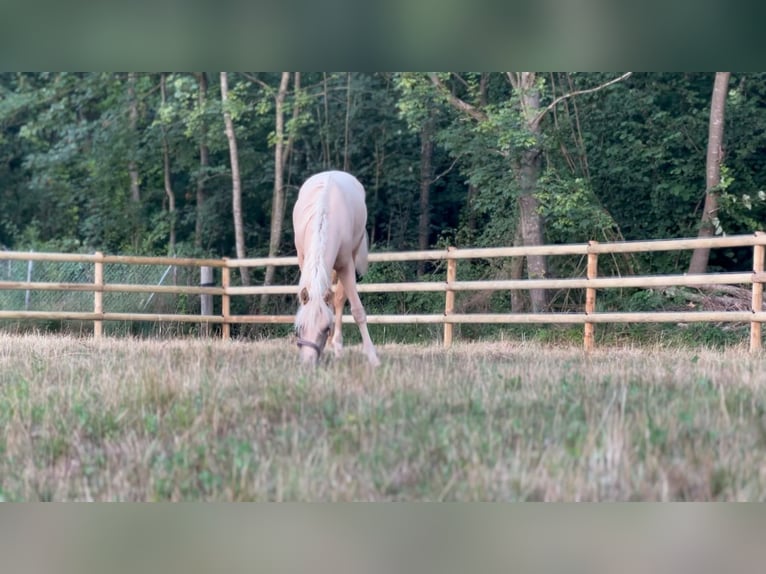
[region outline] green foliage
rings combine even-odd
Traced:
[[[591,168],[589,173],[571,173],[559,167],[558,149],[572,120],[571,114],[558,113],[556,125],[544,120],[543,142],[536,142],[524,125],[515,92],[503,74],[438,74],[441,81],[484,115],[484,121],[469,120],[449,106],[425,73],[372,74],[307,74],[298,93],[289,92],[285,104],[286,128],[296,141],[288,176],[288,203],[303,177],[321,168],[349,166],[367,185],[372,241],[400,249],[416,244],[418,136],[425,120],[435,122],[435,180],[432,200],[433,242],[449,227],[457,240],[489,246],[511,242],[516,226],[516,185],[511,159],[521,150],[542,143],[547,152],[548,181],[541,181],[551,241],[568,240],[573,234],[586,237],[609,226],[607,212],[627,238],[684,234],[696,224],[693,201],[699,201],[699,187],[688,183],[702,180],[698,154],[703,148],[709,83],[704,75],[640,75],[607,90],[577,98],[579,121]],[[5,200],[18,207],[0,223],[5,245],[14,244],[25,225],[37,218],[41,237],[76,237],[82,244],[108,251],[165,252],[156,214],[166,209],[160,151],[163,131],[172,153],[171,176],[177,199],[179,241],[193,234],[195,218],[204,214],[205,249],[221,254],[230,254],[232,240],[227,183],[228,161],[216,77],[210,73],[207,101],[198,102],[198,75],[178,73],[167,74],[168,100],[159,104],[157,74],[137,74],[135,91],[140,114],[135,132],[129,128],[127,78],[123,73],[61,74],[6,74],[0,80],[1,148],[14,168],[3,176]],[[263,252],[268,240],[274,131],[273,106],[280,74],[230,74],[230,107],[240,142],[248,243],[254,254]],[[729,103],[732,118],[752,117],[764,84],[759,75],[735,85]],[[141,175],[142,205],[132,206],[128,194],[127,160],[136,161]],[[731,163],[734,181],[745,181],[745,162],[757,149],[755,130],[748,131],[750,156],[740,152]],[[197,212],[190,190],[200,179],[212,185],[207,194],[210,205]],[[546,103],[556,94],[557,79],[539,75],[537,87]],[[573,74],[573,88],[587,88],[603,80],[604,74]],[[211,154],[210,168],[200,169],[197,148],[203,132]],[[665,197],[679,199],[676,211],[667,212]],[[656,225],[649,233],[634,233],[634,225]],[[737,225],[752,225],[759,213],[737,220]],[[465,183],[474,185],[470,201],[466,201]],[[625,192],[615,193],[611,181],[620,181]],[[733,120],[736,131],[743,132],[747,122]],[[654,191],[634,184],[657,181]],[[735,198],[756,194],[732,189]],[[724,230],[733,226],[722,216]]]
[[[739,194],[729,191],[734,181],[727,166],[722,166],[721,182],[718,203],[721,216],[714,218],[716,235],[727,234],[732,234],[732,230],[740,233],[746,230],[756,231],[761,230],[763,218],[766,213],[766,191],[760,190],[752,194],[741,192]]]
[[[629,297],[625,306],[625,311],[630,312],[649,312],[662,310],[666,302],[662,294],[655,290],[645,290],[635,290]]]
[[[752,74],[733,74],[730,83],[730,89],[726,105],[724,163],[727,171],[721,173],[726,176],[728,184],[721,195],[719,214],[719,220],[723,232],[728,234],[747,233],[761,229],[766,218],[766,208],[763,192],[766,187],[765,165],[763,155],[766,148],[766,120],[761,112],[766,91],[766,76],[762,72]]]
[[[712,75],[638,74],[612,88],[584,96],[583,100],[597,104],[585,107],[579,102],[579,118],[594,190],[606,209],[613,215],[626,239],[693,236],[699,217],[694,207],[704,196],[704,162]],[[604,78],[597,75],[593,79],[580,77],[584,82],[582,87],[588,87]],[[596,128],[597,124],[610,127],[606,129]]]
[[[588,181],[582,178],[565,178],[553,170],[549,170],[540,178],[538,195],[541,205],[541,211],[546,220],[549,239],[552,243],[584,243],[592,239],[606,241],[613,240],[615,236],[615,222],[599,203]]]

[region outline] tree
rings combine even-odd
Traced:
[[[176,199],[172,184],[172,179],[170,161],[170,146],[168,140],[167,129],[163,120],[161,118],[162,156],[163,154],[163,176],[164,188],[168,201],[168,212],[170,220],[169,229],[169,237],[168,252],[171,256],[175,255],[176,247]],[[162,110],[167,104],[166,73],[160,73],[160,89]]]
[[[724,114],[730,76],[730,72],[716,72],[710,107],[709,130],[706,160],[706,187],[704,204],[698,237],[713,237],[718,219],[718,201],[720,192],[722,152],[724,128]],[[710,249],[702,247],[694,250],[688,269],[688,274],[700,274],[705,272],[708,264]]]
[[[418,237],[418,250],[428,250],[430,230],[430,193],[433,175],[432,171],[434,123],[433,118],[429,116],[423,124],[420,133],[421,146],[420,161],[420,191]],[[425,261],[418,261],[417,276],[422,277],[425,272]]]
[[[128,86],[129,124],[130,133],[134,140],[137,131],[138,117],[138,102],[136,94],[136,72],[128,72]],[[135,158],[131,157],[128,168],[130,179],[131,200],[135,203],[140,203],[140,187],[139,172]],[[131,156],[135,155],[135,145],[133,148]]]
[[[129,123],[127,137],[128,173],[130,180],[130,213],[133,224],[133,236],[130,241],[136,251],[141,241],[140,236],[143,230],[140,222],[141,200],[140,175],[138,160],[140,154],[139,112],[139,99],[136,89],[138,81],[138,75],[134,72],[129,72],[127,80],[127,99]]]
[[[239,157],[235,132],[230,107],[228,81],[227,72],[220,72],[221,96],[225,129],[229,145],[232,185],[232,206],[235,235],[235,243],[237,258],[246,258],[243,223],[241,182],[239,164]],[[248,268],[240,267],[242,285],[250,286],[248,271]]]
[[[489,109],[466,101],[453,93],[438,74],[432,73],[428,76],[435,87],[454,108],[485,127],[479,129],[496,129],[500,123],[507,129],[515,129],[516,133],[503,145],[503,138],[510,138],[507,134],[497,133],[496,151],[511,163],[518,192],[517,198],[522,241],[525,246],[538,246],[544,243],[544,223],[540,213],[539,201],[536,195],[541,166],[540,120],[540,89],[535,72],[506,73],[506,76],[515,93],[500,107]],[[543,255],[529,255],[527,259],[527,275],[531,280],[547,277],[547,258]],[[530,294],[533,312],[543,312],[548,307],[548,292],[543,289],[532,289]]]
[[[274,184],[273,189],[269,248],[268,257],[274,257],[278,254],[282,233],[282,227],[285,213],[284,174],[285,163],[284,118],[284,106],[291,74],[287,72],[282,72],[280,84],[275,100]],[[269,285],[273,282],[275,266],[268,266],[266,272],[264,284]],[[261,301],[265,304],[265,295]]]
[[[273,188],[270,233],[268,257],[274,257],[278,254],[282,236],[282,231],[285,214],[284,174],[287,157],[292,140],[285,142],[284,106],[291,74],[287,72],[282,72],[280,84],[275,99],[274,183]],[[275,267],[270,265],[266,269],[264,285],[271,285],[274,279]],[[297,93],[300,89],[300,74],[296,72],[294,76],[294,88]],[[261,298],[261,306],[265,305],[268,296],[264,294]],[[298,106],[296,97],[296,113],[298,113]]]
[[[205,72],[200,72],[196,74],[198,82],[198,90],[197,107],[200,114],[199,157],[199,164],[200,168],[196,186],[196,201],[195,234],[194,244],[198,249],[202,247],[202,237],[204,206],[206,194],[205,191],[205,185],[209,163],[208,129],[205,114],[205,109],[207,101],[208,85],[207,76]]]
[[[542,158],[540,120],[540,93],[536,74],[532,71],[507,74],[519,97],[521,115],[523,119],[522,129],[527,132],[528,142],[513,159],[519,187],[519,203],[521,236],[525,246],[544,245],[545,233],[537,190]],[[530,279],[542,279],[548,276],[547,256],[542,255],[527,255],[527,274]],[[530,293],[533,313],[544,312],[548,306],[548,291],[543,289],[532,289]]]

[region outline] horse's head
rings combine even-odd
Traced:
[[[303,363],[316,365],[318,363],[332,329],[333,323],[333,310],[331,304],[333,300],[333,293],[329,289],[321,296],[312,297],[308,289],[304,286],[299,293],[300,307],[296,315],[295,325],[300,357]]]

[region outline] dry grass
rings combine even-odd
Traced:
[[[235,343],[189,340],[163,341],[108,340],[0,335],[0,497],[9,500],[602,500],[766,500],[766,375],[764,359],[736,350],[718,351],[612,348],[586,356],[579,349],[508,343],[458,345],[448,352],[436,347],[381,346],[382,366],[371,372],[357,348],[348,349],[342,361],[329,361],[314,373],[298,366],[294,348],[286,341]]]

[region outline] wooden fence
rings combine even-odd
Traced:
[[[360,293],[415,292],[445,292],[445,308],[442,314],[368,315],[369,324],[444,324],[444,346],[452,345],[453,327],[456,323],[499,324],[584,324],[584,349],[591,350],[594,345],[594,327],[599,323],[722,322],[750,322],[750,350],[755,351],[761,349],[761,323],[766,321],[766,314],[763,310],[764,257],[766,234],[758,232],[753,235],[649,241],[487,248],[370,253],[370,263],[404,261],[447,261],[444,281],[396,283],[364,283],[359,285]],[[93,320],[95,337],[101,337],[103,321],[191,322],[203,324],[221,323],[223,339],[229,338],[231,325],[249,323],[272,324],[293,322],[294,315],[231,315],[231,296],[297,293],[296,285],[254,286],[232,286],[230,269],[244,267],[297,266],[297,257],[230,259],[208,259],[116,256],[101,254],[73,254],[0,252],[0,260],[47,261],[89,263],[94,264],[93,283],[57,283],[0,281],[0,290],[34,290],[89,291],[93,293],[93,312],[0,310],[0,319]],[[596,294],[599,289],[635,287],[642,288],[659,287],[745,284],[752,285],[751,309],[747,311],[630,312],[610,313],[596,311]],[[691,250],[699,247],[753,247],[753,272],[613,277],[598,277],[598,256],[604,254]],[[455,293],[459,291],[523,290],[540,289],[585,289],[585,304],[582,313],[538,313],[461,314],[455,312]],[[528,255],[578,255],[587,257],[586,277],[561,279],[458,281],[458,264],[459,260],[519,257]],[[140,313],[116,313],[104,309],[103,295],[107,292],[169,293],[221,297],[221,313],[206,315]],[[105,283],[104,266],[110,264],[137,265],[170,265],[221,269],[221,285],[188,286],[166,286]],[[344,315],[343,323],[354,323],[351,315]]]

